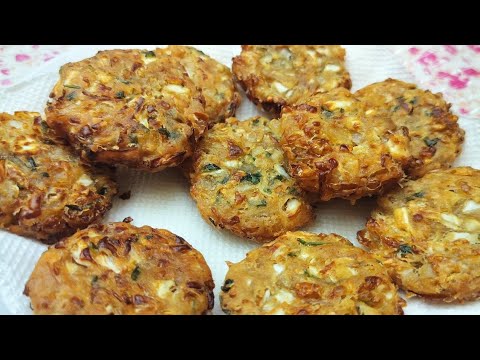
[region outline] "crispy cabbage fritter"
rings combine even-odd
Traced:
[[[302,191],[286,171],[284,155],[278,143],[278,121],[256,117],[242,122],[234,118],[228,119],[225,124],[217,124],[209,131],[196,150],[193,163],[193,172],[191,176],[191,192],[204,219],[217,227],[227,229],[240,236],[262,242],[271,240],[289,230],[297,229],[313,219],[312,209],[304,198]]]
[[[133,168],[154,172],[170,167],[178,165],[192,154],[195,142],[203,133],[209,124],[205,108],[205,99],[201,91],[188,75],[187,71],[173,56],[165,56],[161,48],[154,51],[126,50],[101,51],[93,57],[74,63],[65,64],[60,71],[60,78],[51,95],[51,101],[46,107],[47,123],[61,135],[67,138],[76,151],[86,160],[91,162],[111,164],[123,164]]]
[[[289,232],[274,241],[248,253],[246,259],[236,264],[230,264],[220,297],[222,309],[228,314],[253,315],[267,314],[288,315],[333,315],[337,314],[348,315],[375,315],[386,314],[390,315],[403,314],[402,308],[405,304],[398,294],[396,287],[390,279],[386,270],[371,256],[363,250],[354,246],[347,239],[335,234],[315,234],[304,232]]]
[[[39,114],[32,112],[15,112],[14,115],[0,113],[0,227],[17,234],[32,237],[50,243],[72,234],[78,229],[84,228],[102,217],[112,206],[112,198],[117,192],[116,184],[110,179],[111,172],[107,169],[97,169],[83,164],[80,160],[62,140],[57,138]]]
[[[413,157],[405,169],[407,174],[413,178],[421,177],[431,170],[449,168],[460,152],[464,137],[464,132],[457,123],[458,119],[450,110],[451,104],[446,103],[441,94],[435,94],[429,91],[418,89],[415,85],[392,79],[388,80],[370,85],[358,91],[355,95],[376,111],[366,115],[370,116],[390,118],[398,127],[404,127],[408,129],[410,140],[409,149]]]
[[[477,299],[480,295],[480,171],[466,166],[447,170],[432,171],[417,181],[409,181],[401,188],[378,199],[378,206],[372,213],[371,218],[367,221],[366,228],[358,233],[359,242],[367,247],[378,260],[382,261],[396,283],[405,290],[432,299],[440,299],[446,302],[460,302]]]
[[[204,314],[213,308],[213,283],[211,272],[202,255],[194,249],[182,238],[166,230],[160,230],[145,226],[139,228],[126,223],[111,223],[107,225],[95,225],[81,231],[49,248],[40,258],[25,287],[25,294],[30,297],[34,314],[184,314],[189,315]]]
[[[337,45],[243,45],[241,54],[233,59],[233,72],[237,80],[245,90],[249,99],[266,110],[278,115],[282,107],[286,105],[293,105],[303,98],[318,92],[325,92],[340,87],[351,89],[351,78],[345,67],[345,50]]]
[[[221,122],[230,117],[235,115],[236,110],[240,104],[241,98],[235,87],[232,74],[229,68],[195,48],[187,46],[169,46],[161,51],[168,56],[170,56],[179,61],[185,68],[190,78],[192,79],[196,86],[202,89],[202,93],[205,99],[205,109],[208,116],[210,125]]]
[[[281,145],[287,157],[289,173],[296,179],[302,188],[315,194],[316,200],[327,201],[334,198],[348,199],[353,202],[361,197],[379,194],[396,184],[404,177],[403,168],[410,160],[408,131],[404,128],[399,128],[387,118],[366,117],[371,110],[347,89],[336,89],[324,94],[316,94],[308,98],[303,103],[283,108],[281,120]]]

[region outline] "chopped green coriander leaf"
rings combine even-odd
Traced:
[[[218,165],[213,164],[209,163],[211,164],[206,164],[203,168],[203,172],[210,172],[218,170],[220,170],[220,167],[216,166]]]
[[[224,284],[221,288],[222,291],[224,292],[228,292],[230,290],[234,283],[234,280],[230,279],[227,279],[224,283]]]
[[[67,93],[66,99],[70,101],[75,99],[76,97],[76,92],[72,92],[68,94]]]
[[[34,159],[32,158],[34,157],[28,157],[27,160],[28,162],[27,167],[31,169],[32,171],[36,171],[37,167],[37,165]]]
[[[260,174],[262,173],[253,173],[255,174],[248,173],[248,174],[242,177],[241,179],[242,183],[244,181],[252,182],[251,183],[255,185],[259,183],[260,183],[262,175]]]
[[[398,251],[401,255],[401,257],[405,257],[408,254],[412,254],[414,253],[412,247],[406,244],[403,244],[399,246]]]
[[[162,127],[158,129],[158,132],[166,137],[167,139],[170,138],[171,134],[170,133],[166,128]]]
[[[410,196],[409,195],[406,199],[407,201],[411,201],[415,199],[416,198],[423,198],[424,196],[424,192],[422,191],[415,193]]]
[[[131,274],[131,279],[135,281],[137,281],[138,277],[139,277],[141,272],[139,266],[137,265],[134,269]]]
[[[425,140],[424,141],[426,145],[430,147],[434,147],[440,140],[439,138],[430,139],[427,137],[423,139]]]
[[[124,91],[119,91],[115,94],[115,98],[117,99],[121,99],[125,98],[125,95]]]
[[[331,111],[327,110],[323,110],[322,114],[327,118],[331,118],[332,117],[334,113]]]
[[[149,51],[145,52],[145,57],[147,58],[151,58],[156,57],[156,55],[154,51]]]
[[[297,238],[297,241],[301,244],[305,246],[319,246],[324,245],[327,243],[321,242],[308,242],[303,239],[299,238]]]
[[[255,206],[260,207],[266,207],[267,205],[267,201],[263,199]]]

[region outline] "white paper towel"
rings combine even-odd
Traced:
[[[183,237],[203,254],[213,273],[216,286],[214,314],[221,314],[218,295],[227,270],[226,261],[238,262],[243,259],[246,253],[257,245],[234,236],[226,232],[216,230],[202,219],[188,191],[188,185],[177,169],[172,169],[156,174],[150,174],[121,169],[118,173],[120,192],[131,190],[132,197],[128,200],[115,199],[112,210],[108,213],[104,221],[121,221],[129,215],[137,226],[146,225],[167,229]],[[28,298],[23,295],[24,286],[37,260],[46,247],[38,242],[0,230],[0,302],[6,307],[5,314],[31,314]],[[130,46],[77,46],[53,63],[46,65],[17,85],[0,92],[0,112],[12,112],[22,110],[43,112],[49,93],[57,79],[59,65],[92,56],[99,50],[117,48],[140,48],[153,49],[156,45]],[[414,81],[388,48],[377,46],[345,46],[347,50],[347,65],[352,77],[353,90],[390,77],[406,81]],[[346,201],[339,200],[323,204],[317,208],[317,221],[304,230],[316,232],[335,232],[356,243],[356,232],[362,228],[374,204],[374,200],[366,199],[358,202],[356,206],[352,206]],[[466,140],[463,152],[455,165],[467,165],[480,168],[480,122],[474,119],[462,118],[460,124],[466,131]],[[409,299],[406,314],[480,314],[480,301],[461,305],[444,305],[432,304],[416,299]],[[240,45],[194,45],[201,50],[230,67],[232,57],[240,53]],[[246,119],[259,113],[252,103],[245,98],[236,115],[240,120]]]

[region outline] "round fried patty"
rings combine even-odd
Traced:
[[[25,287],[25,294],[30,297],[34,314],[204,314],[213,308],[213,283],[211,272],[202,255],[194,249],[182,238],[166,230],[159,230],[146,226],[139,228],[126,223],[111,223],[107,225],[95,225],[81,231],[49,248],[40,258]]]
[[[337,45],[243,45],[241,54],[233,59],[233,72],[237,80],[245,90],[248,96],[254,103],[262,106],[267,111],[272,111],[276,116],[284,105],[293,105],[301,99],[317,92],[325,92],[340,87],[351,88],[350,76],[345,67],[345,50]]]
[[[289,232],[276,240],[248,253],[246,259],[236,264],[229,264],[229,269],[220,297],[222,309],[229,314],[281,314],[296,315],[319,314],[341,314],[345,315],[366,314],[403,314],[402,307],[406,304],[398,295],[396,287],[389,278],[386,270],[375,259],[362,249],[355,247],[346,239],[336,234],[315,234],[304,232]]]
[[[441,94],[434,94],[429,91],[418,89],[415,85],[392,79],[388,80],[370,85],[358,91],[355,95],[369,107],[376,110],[367,116],[379,116],[391,119],[397,127],[404,127],[408,129],[410,140],[409,148],[412,158],[405,170],[408,175],[413,178],[418,178],[435,169],[449,168],[460,152],[464,137],[464,132],[457,123],[458,119],[450,110],[451,104],[446,103]]]
[[[117,192],[116,184],[109,178],[110,172],[106,169],[96,169],[81,163],[80,159],[59,139],[42,119],[39,113],[27,112],[15,112],[14,115],[0,113],[0,205],[0,227],[20,235],[29,236],[50,243],[72,234],[78,229],[84,228],[102,217],[112,206],[112,198]]]
[[[201,142],[195,153],[191,178],[191,192],[204,219],[217,227],[227,229],[240,236],[258,241],[269,241],[289,230],[297,229],[313,219],[312,209],[306,201],[301,190],[285,170],[285,157],[277,141],[279,121],[256,117],[242,122],[234,118],[229,118],[225,124],[217,124],[212,128]]]
[[[446,170],[438,170],[429,173],[419,180],[409,181],[401,188],[378,199],[378,207],[373,212],[364,229],[358,233],[358,239],[364,246],[368,247],[376,258],[382,261],[397,284],[405,290],[430,298],[436,298],[448,302],[457,302],[476,299],[480,296],[480,171],[467,167],[462,167]]]
[[[398,128],[389,118],[366,116],[373,110],[368,107],[348,90],[340,88],[324,94],[316,94],[296,105],[285,107],[282,112],[281,123],[281,145],[287,157],[289,173],[295,178],[303,189],[315,193],[316,200],[327,201],[333,198],[342,198],[354,201],[362,197],[379,194],[391,187],[404,177],[403,168],[410,160],[408,131],[404,128]]]
[[[154,51],[126,50],[101,51],[93,57],[74,63],[65,64],[60,71],[60,78],[51,95],[51,101],[46,107],[47,123],[61,135],[66,137],[79,154],[87,161],[111,164],[122,164],[135,168],[154,172],[177,165],[192,154],[195,141],[202,135],[208,124],[204,98],[201,91],[188,75],[187,71],[173,56],[165,56],[164,50],[158,49]]]
[[[162,53],[173,58],[178,60],[185,68],[189,76],[193,81],[197,87],[201,88],[205,101],[205,109],[211,125],[225,120],[225,119],[235,115],[236,110],[240,104],[241,98],[235,87],[232,74],[229,68],[195,48],[187,46],[170,46],[162,50]]]

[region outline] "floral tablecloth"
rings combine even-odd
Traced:
[[[437,92],[442,92],[448,101],[452,103],[454,111],[463,116],[470,117],[480,118],[480,45],[414,45],[412,46],[398,46],[390,47],[395,54],[400,57],[408,70],[415,78],[421,87]]]
[[[0,45],[0,89],[3,88],[13,86],[18,83],[45,64],[60,56],[71,48],[73,46],[63,45],[20,45],[10,46]]]

